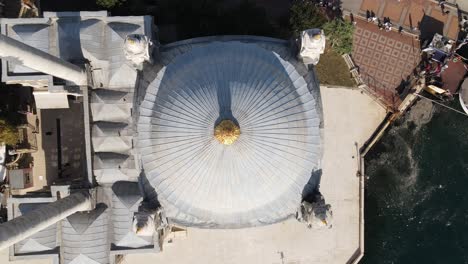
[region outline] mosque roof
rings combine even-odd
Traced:
[[[113,231],[113,242],[116,247],[125,248],[139,248],[151,246],[153,242],[153,237],[149,236],[144,237],[136,235],[133,231],[133,214],[138,211],[138,206],[143,199],[137,182],[128,182],[120,181],[113,184],[112,189],[113,193],[112,198],[113,209],[112,207]]]
[[[19,24],[9,27],[9,36],[26,44],[37,48],[42,51],[49,52],[49,40],[48,42],[50,27],[46,22],[42,24]],[[9,64],[9,71],[22,74],[29,73],[38,73],[34,70],[22,65],[18,63],[13,62]]]
[[[156,78],[149,86],[141,106],[138,128],[139,144],[145,176],[154,189],[169,218],[182,225],[215,228],[233,228],[268,224],[280,221],[293,215],[301,201],[303,188],[310,179],[313,171],[318,169],[321,156],[321,140],[320,129],[322,117],[317,83],[311,80],[310,73],[291,56],[285,43],[252,42],[248,43],[234,41],[214,42],[200,44],[191,43],[166,50],[162,57],[165,66],[160,70]],[[240,127],[240,134],[232,145],[224,145],[214,137],[215,126],[223,120],[230,120]]]
[[[319,89],[313,72],[296,60],[286,42],[251,36],[251,41],[218,39],[199,42],[190,40],[161,47],[158,70],[152,73],[157,75],[144,92],[133,89],[149,76],[137,76],[137,71],[126,62],[122,50],[124,35],[136,33],[150,35],[149,19],[96,16],[85,13],[79,15],[61,13],[47,25],[48,18],[30,20],[38,25],[30,26],[23,20],[18,27],[13,20],[7,20],[1,28],[16,27],[8,35],[25,42],[37,40],[39,44],[27,43],[61,57],[65,53],[70,55],[67,59],[87,58],[91,65],[94,84],[99,89],[90,90],[90,101],[93,160],[93,171],[97,181],[107,193],[94,210],[84,213],[75,213],[60,222],[61,228],[46,229],[15,245],[25,252],[41,252],[56,245],[60,247],[60,264],[108,264],[111,250],[159,249],[157,238],[136,236],[132,230],[132,219],[143,197],[157,197],[167,215],[174,223],[189,226],[220,228],[237,228],[275,223],[293,215],[300,204],[304,187],[316,176],[314,172],[320,169],[322,116]],[[230,120],[222,132],[233,129],[233,136],[225,140],[216,139],[214,129],[224,120]],[[140,194],[139,182],[120,182],[126,180],[137,181],[142,159],[144,172],[140,180],[144,192]],[[59,242],[53,235],[60,231]],[[135,129],[134,119],[138,119],[138,129]],[[18,210],[28,210],[28,204]]]
[[[109,221],[108,206],[100,202],[95,209],[89,212],[78,212],[68,217],[62,221],[62,241],[60,249],[64,264],[78,264],[84,263],[88,264],[95,263],[105,264],[109,263],[109,254],[108,227]]]
[[[15,253],[23,254],[30,253],[36,253],[45,252],[53,250],[57,247],[57,242],[56,237],[57,227],[56,223],[38,232],[24,240],[20,242],[15,245]],[[35,210],[40,206],[47,204],[48,203],[23,203],[18,206],[18,216],[24,215],[31,211]]]
[[[105,12],[74,12],[44,13],[44,18],[26,19],[1,19],[1,32],[20,41],[66,60],[80,63],[85,60],[89,62],[94,88],[89,90],[90,115],[93,119],[89,121],[91,128],[92,156],[93,166],[87,165],[94,170],[92,175],[100,185],[98,203],[95,209],[89,212],[76,213],[16,244],[14,254],[51,255],[59,257],[60,264],[102,264],[113,263],[111,250],[117,250],[119,255],[124,251],[130,253],[140,249],[155,252],[160,251],[158,238],[136,236],[133,231],[133,215],[137,210],[142,197],[139,191],[138,183],[121,181],[137,181],[140,170],[133,145],[134,135],[133,110],[134,92],[137,81],[137,71],[125,57],[123,46],[126,34],[142,34],[151,38],[153,31],[152,18],[147,16],[139,17],[108,17]],[[23,77],[27,80],[40,73],[13,63],[2,61],[12,71],[12,76],[7,75],[8,71],[3,71],[2,80],[21,81]],[[24,203],[19,199],[18,216],[36,206]],[[15,73],[21,73],[20,79]]]

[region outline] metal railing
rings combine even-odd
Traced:
[[[360,72],[358,68],[355,64],[352,58],[349,54],[345,54],[342,56],[348,67],[352,76],[356,83],[358,87],[366,92],[383,107],[389,109],[394,110],[398,103],[398,98],[395,93],[390,90],[386,85],[377,80],[372,76],[365,73]],[[384,87],[382,88],[378,88],[376,87]]]
[[[365,72],[360,72],[360,76],[367,88],[374,96],[388,107],[393,108],[391,109],[396,109],[399,103],[399,98],[396,94],[396,90],[389,87],[385,84],[378,80],[373,76],[370,75]]]

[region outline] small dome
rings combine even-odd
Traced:
[[[183,225],[216,228],[233,228],[269,224],[280,221],[294,214],[301,202],[303,189],[311,177],[312,171],[318,168],[321,151],[320,123],[321,115],[318,105],[319,98],[308,89],[319,89],[308,83],[297,71],[294,65],[296,59],[285,60],[273,51],[256,44],[236,42],[212,42],[186,48],[183,54],[178,54],[158,73],[158,77],[151,83],[140,109],[139,129],[139,148],[141,152],[144,171],[167,215],[173,221]]]

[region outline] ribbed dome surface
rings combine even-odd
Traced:
[[[158,77],[151,83],[140,109],[139,130],[139,146],[146,176],[166,211],[167,216],[180,224],[205,227],[242,227],[274,223],[293,215],[301,202],[301,194],[314,169],[318,169],[321,142],[319,126],[321,113],[317,109],[317,99],[310,92],[306,82],[292,64],[273,52],[257,45],[237,42],[213,42],[208,44],[196,46],[177,56],[159,72]],[[222,120],[231,120],[240,127],[240,135],[232,145],[221,144],[214,136],[214,127]]]

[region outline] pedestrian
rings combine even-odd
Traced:
[[[383,30],[383,25],[381,20],[379,18],[378,21],[378,26],[380,30]]]
[[[463,16],[463,18],[460,23],[461,30],[466,32],[468,27],[468,18],[467,16]]]
[[[373,10],[371,10],[371,17],[372,21],[376,22],[374,21],[376,21],[376,16]]]
[[[357,24],[354,18],[354,17],[353,13],[350,13],[350,19],[352,24],[355,25]]]
[[[462,27],[466,26],[465,25],[468,21],[468,17],[467,16],[463,16],[462,20],[460,22],[460,26]]]
[[[366,18],[369,23],[371,19],[371,15],[369,10],[366,10]]]
[[[399,34],[402,34],[403,28],[402,26],[399,26],[398,31]]]

